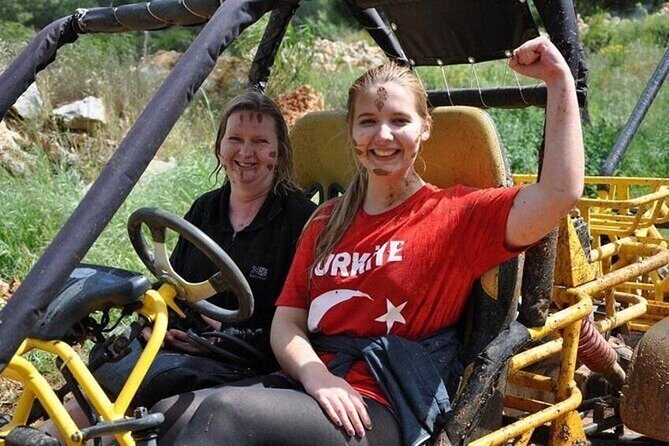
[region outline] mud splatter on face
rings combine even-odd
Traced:
[[[354,149],[355,152],[358,156],[362,156],[363,155],[363,151],[358,149]]]
[[[379,87],[377,90],[377,97],[375,101],[375,105],[378,111],[381,111],[383,108],[388,95],[386,89],[383,87]]]
[[[390,172],[387,171],[383,169],[377,168],[376,168],[372,171],[375,175],[380,176],[388,176]]]
[[[244,115],[240,113],[239,118],[240,123],[243,123],[244,121]]]
[[[271,172],[274,168],[275,166],[272,164],[268,164],[267,167],[267,169]]]
[[[249,112],[248,116],[249,120],[249,122],[253,123],[252,122],[256,119],[254,112]]]
[[[257,116],[257,120],[260,125],[263,121],[263,115],[260,113],[258,113]]]
[[[276,158],[277,154],[277,152],[276,151],[272,151],[269,153],[269,157],[272,158]]]

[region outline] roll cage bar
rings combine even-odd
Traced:
[[[291,18],[299,6],[298,0],[155,0],[126,6],[80,10],[45,27],[0,76],[0,118],[4,118],[7,111],[35,79],[37,74],[54,60],[60,47],[75,42],[80,34],[122,32],[132,30],[155,30],[175,26],[206,24],[138,118],[87,193],[0,314],[0,371],[4,370],[21,343],[77,263],[81,260],[121,205],[196,92],[213,68],[219,55],[248,27],[270,12],[270,17],[249,74],[248,86],[265,89],[279,47]],[[341,0],[347,2],[352,14],[393,61],[412,66],[458,64],[505,58],[508,50],[537,35],[538,31],[525,0],[469,0],[465,2],[454,0]],[[579,38],[574,7],[571,0],[535,0],[534,4],[549,35],[565,57],[575,78],[580,104],[584,106],[587,89],[587,69]],[[519,88],[465,89],[428,92],[431,105],[466,105],[516,108],[545,105],[547,91],[541,86]],[[416,13],[407,14],[407,8]]]

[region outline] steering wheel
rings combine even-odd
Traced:
[[[176,288],[178,296],[198,312],[222,323],[238,322],[248,319],[253,312],[254,302],[251,289],[245,277],[231,258],[226,254],[224,250],[197,227],[172,213],[154,208],[142,208],[135,211],[129,218],[127,227],[130,240],[139,257],[149,270],[159,279],[169,283]],[[168,228],[187,240],[208,257],[219,271],[207,280],[197,283],[188,282],[175,272],[170,262],[165,244],[166,232]],[[237,299],[238,309],[232,310],[219,307],[204,300],[218,293],[231,291]],[[153,242],[153,250],[148,246],[141,229],[143,223],[149,228]]]

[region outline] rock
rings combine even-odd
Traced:
[[[42,113],[43,107],[43,101],[35,83],[33,83],[28,88],[17,100],[11,109],[14,114],[23,119],[33,119],[37,117]]]
[[[313,63],[320,68],[329,72],[335,72],[342,68],[357,69],[361,69],[365,70],[382,64],[387,62],[384,52],[380,48],[372,46],[364,41],[360,41],[349,43],[335,41],[331,41],[326,39],[317,39],[314,43]]]
[[[182,54],[176,51],[167,51],[161,50],[142,60],[142,65],[139,71],[146,76],[153,79],[164,79],[174,67],[181,58]]]
[[[304,85],[295,91],[282,95],[278,98],[277,103],[281,109],[285,117],[288,127],[291,128],[298,119],[304,115],[310,112],[323,110],[324,106],[324,98],[322,94],[309,85]]]
[[[150,57],[150,64],[151,64],[166,70],[170,70],[173,69],[180,59],[182,54],[176,51],[168,51],[160,50]]]
[[[233,56],[223,53],[219,58],[214,68],[203,85],[203,88],[210,91],[222,92],[231,91],[240,91],[244,89],[248,81],[248,75],[251,65],[251,61],[249,60]]]
[[[18,133],[11,130],[6,126],[5,122],[0,122],[0,166],[9,172],[12,176],[23,176],[35,162],[36,157],[23,151],[20,146],[21,137]]]
[[[106,113],[104,105],[100,99],[92,96],[90,96],[78,101],[59,107],[52,112],[62,120],[63,124],[66,128],[73,130],[81,130],[88,131],[106,123]]]

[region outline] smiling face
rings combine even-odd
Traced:
[[[418,114],[414,96],[409,89],[394,82],[387,82],[380,84],[373,84],[368,88],[359,92],[355,100],[353,118],[351,124],[351,135],[358,160],[366,169],[371,178],[375,176],[404,178],[412,170],[421,142],[429,137],[429,124]]]
[[[255,111],[240,110],[231,113],[227,120],[224,134],[220,141],[218,154],[219,160],[233,186],[246,188],[250,191],[266,191],[272,186],[279,152],[275,120],[269,115]]]

